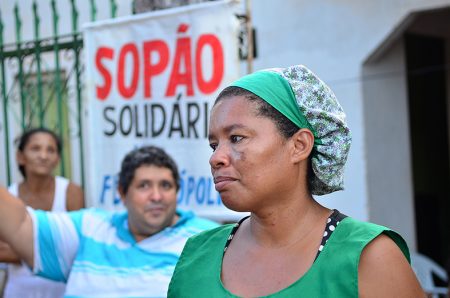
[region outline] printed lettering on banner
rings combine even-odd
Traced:
[[[183,209],[192,210],[198,215],[220,220],[236,219],[241,216],[227,209],[222,205],[219,194],[215,191],[208,162],[211,152],[207,141],[209,113],[215,98],[220,90],[239,77],[238,42],[238,21],[235,16],[237,8],[235,2],[227,1],[212,2],[159,11],[120,19],[104,21],[88,24],[84,30],[86,69],[85,135],[87,140],[85,145],[87,188],[89,205],[109,209],[119,209],[123,208],[117,189],[120,162],[126,153],[135,148],[145,145],[154,145],[162,147],[174,157],[179,166],[181,178],[181,187],[178,197],[178,206]]]

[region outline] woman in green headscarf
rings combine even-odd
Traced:
[[[226,225],[191,238],[187,243],[175,270],[168,292],[169,297],[347,297],[423,297],[423,292],[408,262],[409,254],[406,244],[399,234],[385,227],[358,221],[321,205],[312,197],[343,189],[343,172],[351,141],[350,132],[345,121],[345,114],[331,90],[306,67],[298,65],[283,69],[264,70],[241,78],[220,93],[212,109],[209,130],[209,141],[213,152],[210,163],[216,189],[227,207],[236,211],[247,211],[252,214],[235,225]]]

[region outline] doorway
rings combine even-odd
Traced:
[[[406,59],[411,149],[411,157],[415,213],[417,248],[418,252],[426,255],[442,265],[444,265],[450,257],[450,175],[448,114],[447,99],[447,80],[448,74],[446,56],[446,39],[418,34],[406,33],[404,40]]]

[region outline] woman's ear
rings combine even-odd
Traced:
[[[291,138],[293,145],[293,152],[292,157],[294,162],[299,162],[308,159],[310,155],[314,145],[314,135],[309,129],[303,128],[296,132]]]

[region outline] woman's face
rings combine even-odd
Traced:
[[[18,163],[24,167],[28,178],[29,174],[42,175],[51,175],[59,160],[59,155],[55,139],[50,134],[43,132],[39,132],[32,135],[28,140],[22,152],[20,150],[17,155]]]
[[[289,157],[289,140],[284,139],[281,135],[273,121],[268,118],[257,115],[257,103],[248,100],[243,96],[232,96],[219,101],[212,109],[209,127],[209,139],[210,145],[214,151],[209,161],[216,189],[220,194],[223,202],[228,208],[238,211],[254,211],[258,208],[275,203],[277,198],[286,188],[286,183],[291,172]]]

